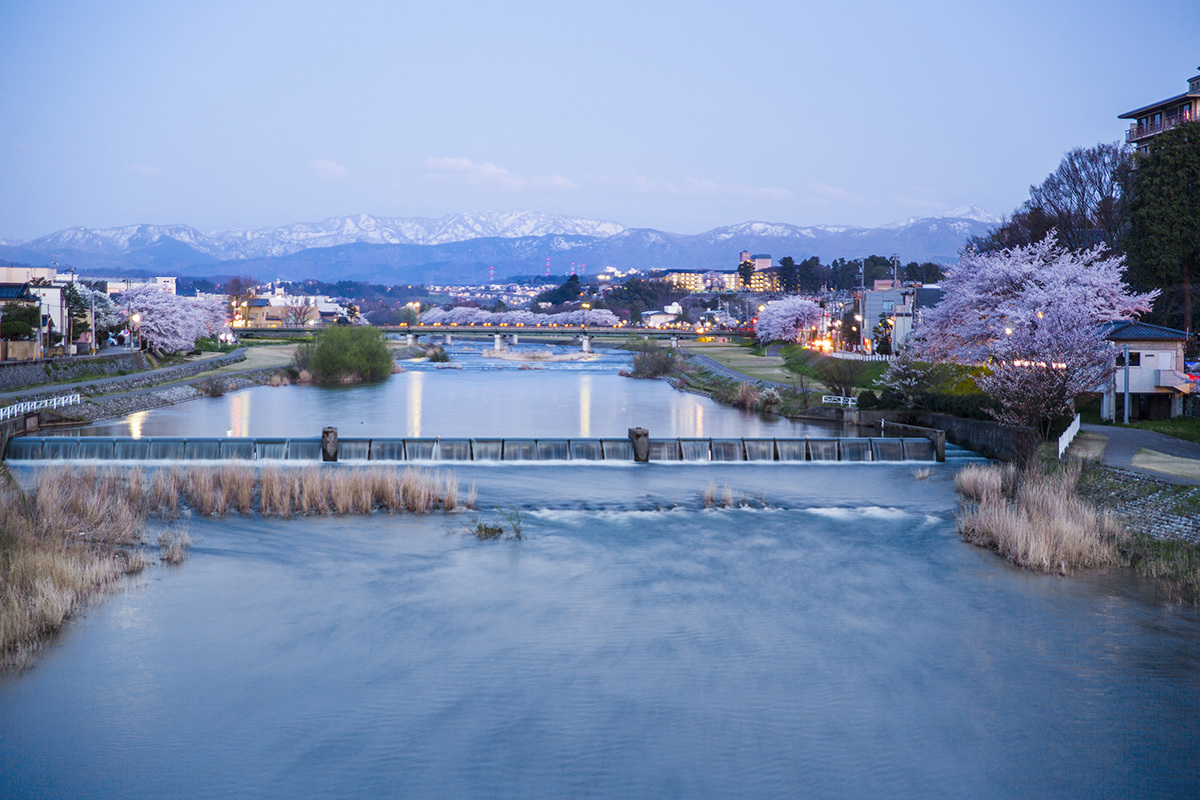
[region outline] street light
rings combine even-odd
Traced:
[[[591,308],[591,304],[586,302],[581,305],[584,311],[583,326],[584,331],[586,331],[587,325],[588,316],[588,312]]]
[[[139,352],[141,349],[140,325],[141,317],[140,313],[133,313],[130,318],[132,323],[134,323],[137,340],[137,348]]]

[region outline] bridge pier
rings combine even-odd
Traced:
[[[679,338],[673,335],[670,339],[669,347],[672,349],[678,348]]]
[[[443,346],[448,346],[452,344],[452,335],[449,333],[444,333],[442,339]]]
[[[417,342],[418,338],[417,334],[410,333],[406,335],[406,345],[409,347],[413,347],[417,346]]]
[[[518,344],[519,340],[518,334],[514,333],[510,335],[510,344],[514,345]]]
[[[585,335],[580,336],[581,346],[581,352],[588,353],[592,352],[591,343],[591,338]]]
[[[495,351],[502,351],[505,349],[504,334],[494,334],[494,344],[493,346]]]

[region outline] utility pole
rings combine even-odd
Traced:
[[[1130,419],[1130,412],[1129,408],[1130,400],[1130,366],[1129,362],[1130,356],[1128,344],[1123,344],[1122,349],[1124,368],[1124,387],[1123,410],[1123,416],[1124,424],[1128,426]]]
[[[893,269],[893,290],[898,289],[899,287],[899,272],[900,260],[899,255],[894,253],[890,257],[891,264]]]

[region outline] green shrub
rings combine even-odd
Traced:
[[[426,355],[430,362],[446,363],[452,361],[450,356],[441,345],[434,345],[426,350]]]
[[[292,364],[299,369],[308,369],[316,383],[345,383],[382,380],[391,374],[394,362],[387,348],[383,331],[367,326],[340,326],[325,329],[318,334],[315,344],[298,346]]]
[[[965,394],[927,394],[924,398],[924,405],[930,412],[947,414],[959,417],[994,421],[994,417],[989,413],[989,409],[994,410],[998,409],[997,402],[983,393]]]
[[[865,390],[859,393],[857,400],[857,407],[861,410],[871,410],[879,407],[879,401],[874,392],[870,390]]]

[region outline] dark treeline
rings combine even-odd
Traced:
[[[781,289],[790,292],[817,292],[824,289],[847,290],[864,285],[870,288],[876,280],[884,280],[893,278],[893,265],[887,257],[872,255],[862,259],[835,259],[828,264],[823,264],[816,256],[797,262],[790,255],[781,259],[778,267]],[[940,265],[930,262],[911,262],[900,265],[899,276],[903,281],[934,283],[941,279],[943,273]]]
[[[1189,122],[1154,136],[1145,152],[1137,153],[1119,143],[1069,150],[1056,170],[1039,185],[1031,186],[1029,199],[987,236],[975,239],[969,244],[982,252],[1039,242],[1053,231],[1061,245],[1073,250],[1099,246],[1126,257],[1128,282],[1139,292],[1158,288],[1161,293],[1147,321],[1193,332],[1196,328],[1197,317],[1192,287],[1200,271],[1200,123]]]

